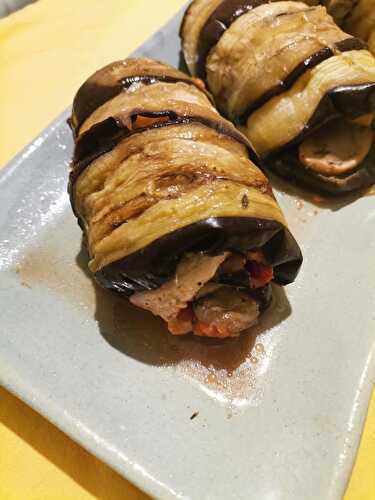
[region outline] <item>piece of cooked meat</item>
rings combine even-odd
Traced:
[[[150,311],[155,315],[162,317],[167,323],[171,333],[182,334],[190,332],[192,328],[190,321],[183,320],[184,326],[177,321],[178,313],[187,307],[188,302],[192,300],[200,289],[215,275],[217,270],[230,254],[226,252],[217,256],[209,256],[201,254],[195,254],[184,257],[180,263],[178,264],[175,277],[162,285],[158,289],[136,293],[129,300],[135,305]]]
[[[273,271],[260,250],[249,251],[247,256],[225,252],[217,256],[210,256],[202,254],[193,254],[184,257],[178,265],[175,276],[155,290],[134,293],[129,300],[135,305],[149,311],[165,320],[169,330],[173,335],[183,335],[192,332],[198,336],[217,337],[222,338],[236,336],[242,331],[250,327],[256,322],[260,312],[258,302],[240,288],[251,289],[260,288],[267,285],[273,279]],[[235,276],[239,271],[244,273],[246,282],[242,286],[235,283],[224,283],[220,282],[223,276]]]
[[[195,321],[193,325],[193,330],[196,335],[222,338],[239,335],[243,331],[254,325],[257,321],[259,314],[259,307],[256,301],[246,293],[229,287],[222,287],[213,293],[198,300],[193,306],[195,317]]]

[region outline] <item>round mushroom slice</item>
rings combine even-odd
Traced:
[[[329,123],[307,138],[299,145],[299,161],[306,167],[317,172],[328,176],[345,174],[350,171],[358,167],[364,161],[371,148],[373,140],[373,133],[370,127],[363,126],[343,120],[338,120]]]

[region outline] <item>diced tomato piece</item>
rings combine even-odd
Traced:
[[[198,321],[193,324],[193,331],[196,335],[201,336],[209,337],[224,338],[229,336],[229,334],[226,330],[222,329],[218,329],[215,325],[209,324],[206,323],[201,321]]]
[[[251,286],[254,288],[258,288],[263,287],[269,283],[273,278],[273,270],[272,266],[267,265],[253,261],[249,261],[246,266],[250,274],[251,278]]]

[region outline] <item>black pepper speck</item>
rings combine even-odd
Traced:
[[[242,206],[244,209],[248,208],[249,202],[248,196],[245,194],[244,194],[241,201]]]

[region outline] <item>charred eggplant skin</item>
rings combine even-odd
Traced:
[[[94,126],[82,135],[78,140],[76,144],[74,157],[69,177],[68,190],[73,211],[79,217],[75,209],[74,192],[74,186],[77,179],[82,173],[94,160],[112,149],[122,140],[136,134],[140,134],[145,131],[154,128],[154,129],[177,125],[184,125],[192,123],[199,123],[217,131],[220,134],[225,135],[243,144],[247,148],[249,158],[257,165],[261,166],[261,161],[249,142],[245,137],[233,128],[226,126],[226,122],[213,120],[207,117],[199,116],[179,116],[173,110],[167,111],[155,112],[139,111],[135,110],[132,118],[133,122],[138,116],[147,117],[168,117],[169,121],[157,123],[150,126],[137,129],[129,129],[122,122],[111,117],[100,123]]]
[[[302,263],[302,252],[289,230],[276,221],[255,218],[233,217],[213,217],[195,223],[177,230],[160,238],[141,250],[122,259],[106,266],[95,274],[96,280],[101,286],[129,296],[134,292],[157,288],[173,276],[178,262],[183,254],[190,252],[201,252],[213,255],[219,254],[226,250],[240,252],[244,252],[253,248],[262,248],[267,260],[274,267],[275,282],[282,285],[286,285],[294,281]]]

